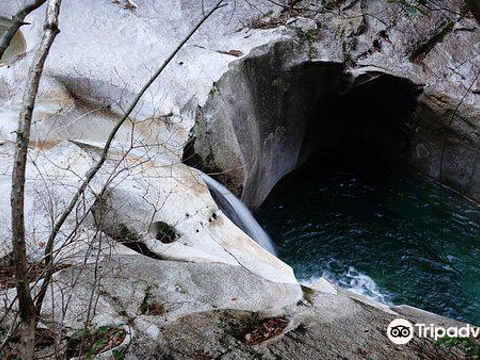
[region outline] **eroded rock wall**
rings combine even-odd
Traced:
[[[344,92],[385,75],[392,76],[411,84],[412,89],[419,92],[418,105],[404,121],[408,129],[409,147],[406,157],[408,162],[426,174],[453,187],[469,197],[478,200],[480,186],[476,162],[478,156],[477,143],[480,116],[478,75],[480,59],[478,51],[480,28],[472,18],[457,15],[462,3],[453,1],[446,9],[424,14],[408,15],[398,6],[381,1],[371,1],[363,4],[352,2],[337,6],[338,13],[325,9],[313,12],[306,11],[298,16],[288,20],[277,30],[289,35],[287,40],[275,41],[254,50],[245,58],[230,66],[229,70],[213,87],[205,107],[201,108],[197,115],[195,149],[207,167],[222,172],[221,179],[252,208],[258,207],[278,180],[305,160],[305,153],[301,150],[308,132],[307,124],[314,104],[329,100],[324,94]]]
[[[257,49],[245,60],[232,66],[229,72],[216,83],[204,108],[199,113],[197,120],[195,149],[209,167],[223,169],[225,173],[223,177],[227,182],[247,204],[255,206],[260,204],[278,180],[297,166],[305,135],[307,123],[314,109],[312,104],[319,101],[323,95],[332,91],[341,79],[342,65],[333,63],[313,63],[304,58],[305,48],[299,47],[292,41],[276,43]]]

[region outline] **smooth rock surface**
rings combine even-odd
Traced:
[[[312,284],[309,287],[319,292],[333,295],[337,295],[338,291],[337,290],[329,281],[324,278],[320,278]]]
[[[336,358],[407,359],[465,359],[465,351],[447,352],[432,341],[415,340],[407,347],[394,346],[386,339],[385,328],[398,313],[414,321],[431,321],[431,315],[405,308],[388,309],[341,291],[337,295],[312,291],[302,295],[291,268],[259,247],[221,213],[195,170],[181,163],[188,138],[196,137],[195,150],[203,165],[221,173],[220,179],[253,209],[261,204],[277,181],[305,160],[311,150],[305,140],[311,103],[330,94],[349,90],[389,75],[421,89],[411,133],[412,150],[410,162],[437,179],[443,139],[449,134],[442,180],[475,199],[480,196],[480,184],[477,166],[480,104],[477,83],[480,38],[479,27],[470,17],[457,17],[460,0],[445,4],[451,11],[432,13],[430,17],[406,15],[399,6],[382,0],[338,2],[338,9],[320,8],[311,12],[283,14],[268,0],[251,3],[238,1],[218,11],[186,45],[146,95],[114,140],[114,151],[60,234],[57,249],[63,249],[58,256],[74,266],[56,273],[53,288],[55,302],[47,301],[43,311],[58,323],[71,328],[82,328],[85,317],[91,314],[98,325],[132,321],[136,334],[126,359],[190,359],[196,351],[210,352],[220,359]],[[138,0],[132,10],[110,0],[84,1],[64,0],[60,22],[61,32],[48,58],[35,112],[28,172],[26,209],[29,256],[39,257],[52,225],[91,166],[107,136],[139,90],[214,1],[166,0]],[[28,68],[42,31],[44,6],[26,19],[31,25],[21,28],[25,52],[0,65],[0,199],[9,199],[13,139]],[[244,336],[261,317],[283,315],[290,319],[289,333],[268,344],[251,347],[243,343]],[[10,211],[8,201],[0,202],[0,257],[10,251]],[[19,2],[9,0],[0,2],[0,16],[10,18]],[[131,250],[118,243],[142,243],[146,248]],[[165,223],[176,241],[165,244]],[[79,221],[89,208],[94,212],[78,227]],[[13,299],[14,289],[1,296]],[[158,315],[148,314],[151,305]],[[96,245],[105,236],[105,246]]]
[[[183,261],[227,264],[241,266],[270,281],[297,284],[292,269],[253,241],[239,229],[218,209],[198,171],[183,165],[148,154],[125,156],[121,153],[113,151],[110,159],[91,184],[83,199],[72,213],[56,240],[56,249],[79,242],[83,244],[82,233],[87,232],[93,234],[99,230],[120,242],[131,243],[140,242],[161,258]],[[53,218],[58,218],[93,162],[99,149],[83,144],[63,143],[44,151],[32,149],[31,158],[35,159],[35,166],[29,164],[26,199],[27,233],[29,255],[34,258],[40,256],[50,233]],[[2,198],[8,199],[10,194],[12,146],[6,145],[0,148],[2,158],[0,184]],[[0,214],[1,256],[11,252],[10,235],[10,202],[2,202]],[[171,241],[163,242],[158,230],[164,223],[173,229],[177,236]]]
[[[278,180],[305,161],[312,142],[328,144],[328,138],[322,138],[320,133],[314,140],[306,127],[311,117],[316,117],[316,121],[328,122],[315,107],[330,100],[332,94],[343,94],[368,83],[390,77],[405,81],[413,91],[420,91],[417,106],[402,126],[408,131],[409,149],[403,154],[407,161],[425,174],[448,184],[465,195],[478,200],[480,186],[476,161],[480,153],[474,144],[478,143],[480,108],[479,94],[475,90],[480,60],[478,48],[480,41],[480,27],[472,18],[455,15],[463,2],[455,1],[448,4],[449,11],[409,15],[400,6],[379,0],[364,2],[350,2],[333,5],[340,15],[328,9],[306,10],[299,17],[293,16],[284,28],[280,21],[278,31],[290,35],[257,48],[232,66],[213,87],[206,105],[200,110],[195,131],[196,137],[195,148],[206,166],[223,173],[222,180],[252,208],[258,208]],[[404,90],[400,86],[397,90],[400,107]],[[442,156],[443,144],[447,140],[446,153]],[[308,18],[311,25],[301,30]],[[316,23],[322,25],[316,31],[312,25]],[[440,162],[444,167],[440,175]]]
[[[102,254],[100,262],[82,266],[76,265],[55,273],[52,287],[48,292],[43,311],[44,315],[68,327],[80,325],[90,316],[94,324],[105,325],[131,322],[135,328],[145,333],[147,326],[162,326],[188,314],[223,309],[231,309],[253,311],[277,311],[300,300],[303,296],[299,284],[287,284],[268,281],[241,267],[223,264],[164,261],[132,253],[128,248],[119,248],[104,240],[103,245],[94,247],[91,255],[94,259],[98,254]],[[14,298],[15,291],[11,290],[0,297],[8,303]],[[95,305],[95,310],[87,311],[92,301]]]
[[[460,345],[445,348],[440,346],[434,340],[415,337],[406,345],[395,345],[386,337],[386,330],[389,323],[397,317],[405,318],[413,323],[428,323],[432,320],[431,316],[415,309],[405,314],[388,314],[378,309],[372,308],[345,296],[314,293],[312,305],[293,307],[286,311],[286,318],[290,321],[286,333],[273,340],[257,345],[245,345],[245,336],[260,326],[262,320],[276,315],[266,313],[260,314],[237,311],[220,311],[192,314],[168,325],[154,341],[147,338],[136,338],[125,358],[129,360],[168,358],[178,360],[195,358],[194,354],[208,354],[212,358],[225,360],[250,359],[254,360],[293,359],[370,359],[375,360],[396,359],[400,360],[441,359],[446,360],[469,359],[468,351]],[[457,322],[441,317],[435,319],[436,323],[446,326],[462,326]]]

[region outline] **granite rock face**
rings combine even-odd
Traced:
[[[212,264],[161,260],[140,255],[123,246],[116,246],[110,255],[106,256],[97,264],[93,261],[85,266],[74,266],[56,273],[53,286],[49,289],[43,313],[54,321],[66,327],[73,327],[91,317],[93,323],[100,325],[134,322],[133,328],[139,330],[141,335],[152,335],[152,331],[158,335],[160,327],[192,313],[212,311],[219,309],[228,309],[257,312],[266,311],[278,311],[302,299],[302,291],[298,285],[268,281],[239,266],[218,263]],[[96,251],[109,252],[113,245],[104,239],[93,244],[92,248]],[[11,301],[15,292],[11,290],[7,293],[1,295],[2,300]],[[91,301],[95,302],[96,309],[90,313],[85,313]],[[55,306],[55,302],[66,302],[64,307]]]
[[[297,284],[291,268],[267,252],[235,226],[218,208],[196,170],[182,164],[183,150],[194,122],[193,112],[198,101],[206,101],[213,80],[227,70],[228,64],[239,54],[229,52],[234,44],[246,53],[264,40],[260,34],[247,38],[234,32],[246,15],[254,16],[254,8],[243,3],[236,11],[221,9],[210,18],[145,95],[128,121],[120,129],[113,142],[109,160],[95,178],[58,237],[57,249],[80,238],[83,230],[90,235],[100,231],[121,243],[139,243],[160,258],[191,262],[220,263],[249,268],[256,274],[272,281]],[[76,1],[65,1],[62,5],[60,22],[61,32],[48,58],[34,113],[27,191],[28,243],[30,258],[40,257],[54,220],[62,213],[85,174],[99,156],[101,149],[114,125],[120,120],[135,94],[189,31],[202,18],[203,10],[212,7],[215,2],[194,3],[187,1],[143,1],[133,8],[109,1],[85,3],[81,9]],[[27,72],[36,46],[41,36],[44,12],[42,7],[27,18],[30,25],[21,28],[24,53],[4,59],[0,71],[0,157],[0,186],[2,199],[9,199],[13,141]],[[10,207],[7,200],[1,204],[1,256],[10,252]],[[9,18],[17,8],[15,0],[0,3],[0,17]]]
[[[442,347],[430,339],[420,339],[415,337],[406,345],[395,345],[388,340],[385,330],[392,320],[399,317],[407,319],[413,323],[437,324],[446,327],[463,325],[457,322],[415,309],[404,307],[396,308],[397,313],[391,314],[366,306],[345,295],[335,295],[323,294],[313,291],[310,295],[311,302],[298,306],[289,308],[284,314],[289,326],[280,335],[259,344],[251,344],[245,339],[269,319],[275,319],[278,314],[272,313],[260,314],[242,311],[220,311],[192,314],[187,316],[166,326],[159,337],[154,340],[136,338],[126,356],[127,360],[148,359],[177,359],[206,358],[229,360],[244,359],[266,360],[284,358],[299,360],[310,359],[397,359],[401,360],[440,359],[450,360],[459,359],[469,359],[468,351],[458,346],[447,348]]]
[[[181,161],[189,137],[195,140],[194,153],[199,156],[203,166],[222,173],[221,180],[251,207],[258,207],[278,180],[307,159],[311,143],[326,140],[308,138],[312,116],[326,122],[332,117],[321,118],[322,109],[312,105],[329,101],[332,96],[362,89],[370,83],[391,77],[405,83],[390,86],[392,94],[400,94],[408,85],[412,93],[406,100],[399,96],[396,108],[411,107],[410,101],[416,100],[402,126],[408,129],[408,149],[404,154],[408,161],[426,174],[440,180],[476,200],[480,190],[476,166],[479,106],[478,51],[479,27],[472,17],[459,16],[462,1],[450,2],[446,10],[428,14],[407,14],[397,5],[378,0],[363,4],[354,1],[338,4],[338,15],[327,7],[284,13],[267,1],[254,6],[242,1],[235,8],[223,7],[204,25],[145,96],[135,112],[135,129],[127,123],[116,138],[119,147],[129,143],[133,132],[136,145],[150,146],[163,156]],[[142,1],[133,8],[102,1],[87,5],[89,10],[81,13],[72,1],[65,1],[62,11],[62,31],[49,58],[37,109],[33,140],[45,145],[67,139],[101,144],[128,103],[154,70],[213,2],[205,2],[203,6],[183,1],[162,2]],[[38,11],[28,19],[31,25],[22,29],[26,54],[8,61],[8,66],[0,67],[0,101],[2,109],[1,141],[11,140],[19,107],[26,69],[41,32],[42,11]],[[8,1],[0,4],[0,16],[9,17],[17,5]],[[80,31],[85,28],[94,28],[96,32]]]
[[[408,144],[402,151],[403,158],[422,172],[451,186],[465,195],[478,200],[479,183],[476,163],[479,153],[477,148],[480,112],[478,85],[479,62],[478,47],[480,37],[479,26],[472,18],[456,15],[454,9],[461,8],[461,2],[449,2],[450,11],[434,12],[428,15],[408,15],[399,7],[383,1],[345,2],[338,6],[340,16],[328,11],[305,11],[288,20],[276,31],[290,35],[257,48],[231,67],[213,87],[206,105],[201,109],[197,118],[195,149],[207,166],[218,171],[228,171],[223,179],[252,209],[259,206],[279,179],[308,159],[313,145],[328,147],[332,137],[341,135],[322,124],[336,121],[334,110],[326,108],[329,102],[350,96],[350,102],[345,100],[342,106],[359,107],[359,101],[369,92],[372,113],[379,111],[384,100],[391,102],[383,107],[385,121],[391,121],[392,113],[405,112],[393,132],[380,129],[371,136],[384,145],[404,133]],[[314,122],[325,132],[317,131],[312,137],[311,126]],[[381,148],[387,152],[395,150]]]
[[[97,175],[57,236],[55,249],[61,253],[65,246],[70,247],[93,240],[95,234],[101,232],[120,243],[125,243],[137,248],[142,246],[162,259],[206,263],[222,263],[242,267],[261,277],[276,282],[297,284],[292,269],[253,241],[230,221],[217,206],[202,180],[199,172],[184,165],[152,156],[129,156],[113,150],[108,162]],[[69,142],[57,145],[47,150],[32,149],[30,156],[35,165],[28,168],[26,199],[27,236],[28,256],[33,259],[40,258],[52,228],[52,218],[58,218],[71,199],[81,182],[81,175],[86,173],[95,160],[98,148],[78,143],[74,144]],[[2,199],[8,199],[10,195],[12,146],[5,144],[0,149],[2,175],[0,179]],[[6,201],[1,204],[0,220],[1,258],[11,251],[10,232],[10,204]]]
[[[431,16],[405,14],[397,5],[382,1],[348,1],[308,11],[283,12],[268,0],[252,4],[239,0],[217,11],[188,43],[150,89],[116,137],[107,163],[94,180],[57,238],[58,259],[70,267],[55,274],[55,281],[46,298],[68,299],[62,307],[46,305],[43,313],[69,329],[83,326],[86,307],[96,298],[95,325],[131,323],[135,333],[126,359],[184,359],[193,357],[232,359],[275,359],[291,352],[291,358],[355,358],[367,355],[373,359],[397,358],[417,359],[427,352],[431,358],[462,358],[466,353],[446,354],[431,341],[415,340],[405,351],[389,343],[384,334],[387,323],[396,315],[429,323],[432,316],[408,308],[388,309],[350,295],[323,283],[320,292],[299,287],[291,268],[264,250],[232,223],[216,205],[197,170],[183,163],[195,164],[222,173],[218,178],[253,208],[258,207],[281,178],[307,160],[318,146],[326,146],[339,132],[311,132],[312,119],[327,125],[332,109],[327,107],[341,96],[359,102],[358,93],[369,94],[368,104],[388,104],[382,109],[386,119],[398,109],[407,109],[395,128],[403,128],[409,144],[403,149],[395,131],[384,130],[369,133],[388,153],[388,143],[397,143],[403,157],[411,164],[473,198],[480,199],[480,184],[477,166],[480,104],[479,60],[480,28],[471,18],[458,16],[459,1],[448,2],[449,11],[432,12]],[[124,1],[63,1],[60,23],[61,32],[48,59],[35,111],[27,178],[26,208],[29,258],[40,257],[54,219],[59,216],[97,156],[108,135],[138,91],[214,1],[167,0],[139,0],[127,7]],[[0,61],[0,199],[0,259],[10,252],[10,208],[8,203],[14,135],[28,68],[42,32],[43,7],[30,16],[9,55]],[[286,316],[289,324],[281,336],[265,345],[245,346],[244,337],[262,317]],[[0,2],[1,27],[16,10],[19,2],[10,0]],[[8,303],[15,295],[11,289],[1,295]]]

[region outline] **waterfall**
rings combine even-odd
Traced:
[[[221,184],[209,176],[201,172],[202,177],[217,204],[228,217],[234,223],[261,246],[272,254],[276,255],[273,243],[269,236],[256,220],[246,205],[241,202],[237,197]]]

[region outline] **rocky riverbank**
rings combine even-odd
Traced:
[[[269,0],[253,5],[239,0],[217,11],[190,41],[151,88],[116,137],[110,157],[68,219],[54,247],[60,265],[43,310],[44,325],[67,337],[85,326],[124,325],[132,335],[124,359],[332,359],[450,359],[467,358],[469,349],[461,344],[446,348],[429,340],[415,339],[407,346],[394,346],[386,337],[385,328],[393,317],[405,317],[415,322],[449,324],[453,321],[406,307],[388,309],[326,285],[319,291],[299,286],[290,267],[260,247],[232,223],[216,205],[195,166],[221,173],[220,179],[252,208],[259,206],[278,180],[305,160],[322,140],[311,136],[312,118],[324,110],[310,106],[385,79],[391,106],[383,109],[385,117],[393,116],[388,109],[406,109],[406,118],[397,119],[409,142],[402,156],[425,173],[441,180],[477,200],[480,189],[476,164],[480,109],[478,71],[480,28],[471,17],[459,14],[460,2],[455,1],[429,15],[404,13],[400,5],[378,0],[341,2],[283,12]],[[86,172],[99,155],[108,135],[140,88],[213,3],[184,0],[122,2],[105,0],[83,2],[63,0],[60,22],[61,31],[48,59],[35,112],[28,168],[26,202],[28,254],[32,262],[40,258],[53,221],[63,210]],[[28,17],[29,25],[22,28],[21,45],[11,51],[0,67],[0,197],[0,258],[11,253],[9,204],[14,134],[29,65],[42,32],[43,10]],[[0,15],[8,19],[16,11],[17,1],[2,1]],[[15,296],[12,288],[0,294],[7,308]],[[449,145],[442,160],[441,152],[446,134]],[[371,103],[383,93],[374,91]],[[376,141],[386,135],[384,130],[375,136]],[[442,175],[437,167],[443,161]]]

